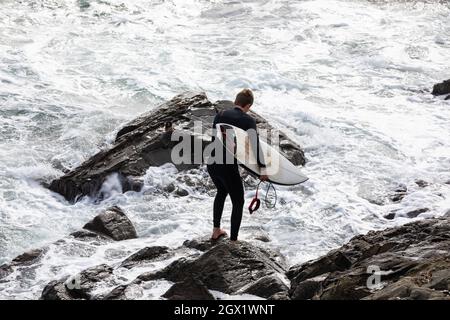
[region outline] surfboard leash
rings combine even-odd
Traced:
[[[277,195],[276,190],[275,188],[271,182],[269,182],[268,185],[264,199],[264,202],[266,206],[266,208],[271,209],[275,208],[277,201]],[[261,203],[261,201],[258,197],[259,190],[260,184],[264,181],[261,181],[257,184],[255,196],[252,200],[248,208],[250,214],[252,214],[257,211],[260,207]],[[272,189],[274,193],[275,200],[273,204],[268,200],[268,196],[270,188],[271,189]]]

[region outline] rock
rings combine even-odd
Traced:
[[[176,185],[173,183],[171,183],[165,187],[164,190],[165,191],[169,193],[173,193],[176,189]]]
[[[26,266],[33,264],[40,260],[42,256],[45,251],[45,249],[34,249],[20,255],[13,259],[11,265],[15,266],[19,265]]]
[[[413,210],[406,213],[407,214],[402,214],[402,216],[410,218],[414,218],[418,216],[423,213],[427,212],[431,209],[427,208],[421,208],[419,209]],[[383,217],[390,220],[393,220],[397,215],[397,211],[393,211]]]
[[[409,218],[414,218],[418,216],[422,213],[428,212],[431,209],[427,208],[420,208],[422,209],[418,209],[411,211],[407,212],[406,215]]]
[[[290,298],[293,300],[306,300],[311,299],[319,292],[322,287],[322,282],[326,277],[327,276],[323,276],[321,277],[317,277],[306,280],[301,282],[292,289],[290,291]]]
[[[390,213],[384,216],[384,218],[391,220],[393,220],[396,216],[396,212],[390,212]]]
[[[435,84],[433,87],[432,94],[436,96],[436,95],[440,95],[449,94],[450,92],[450,79],[448,80],[446,80],[441,83]]]
[[[113,272],[113,268],[105,264],[102,264],[97,266],[89,268],[83,271],[74,277],[70,279],[73,282],[71,283],[66,282],[65,285],[68,290],[72,296],[79,298],[86,299],[92,299],[91,292],[95,287],[98,282],[104,281],[111,276]]]
[[[430,281],[425,287],[437,290],[446,291],[444,290],[450,291],[450,269],[443,269],[445,270],[440,270],[432,272]]]
[[[100,214],[86,224],[83,228],[90,231],[109,237],[116,241],[131,239],[137,238],[137,234],[135,228],[131,222],[122,210],[119,207],[115,206],[108,209],[104,212]]]
[[[269,297],[268,300],[291,300],[287,292],[278,292]]]
[[[291,267],[287,274],[291,282],[291,288],[289,292],[291,299],[443,299],[450,299],[448,287],[450,264],[450,217],[418,221],[382,231],[372,231],[365,235],[356,236],[345,245],[314,261]]]
[[[352,264],[351,260],[343,252],[336,250],[323,257],[301,265],[292,267],[287,273],[288,278],[291,280],[291,287],[294,283],[294,287],[304,280],[318,276],[327,273],[337,271],[343,271],[349,268]]]
[[[444,300],[450,300],[450,296],[448,294],[430,289],[421,287],[418,287],[413,278],[409,277],[406,277],[394,283],[387,286],[386,287],[370,296],[370,300],[396,300],[400,299],[417,300],[426,300],[435,299]],[[364,300],[368,300],[367,298]]]
[[[255,241],[256,240],[263,242],[269,242],[271,241],[268,235],[259,235],[255,237]]]
[[[180,197],[184,197],[189,195],[189,193],[186,189],[179,187],[178,186],[175,192],[176,195]]]
[[[210,144],[210,137],[202,137],[194,132],[194,121],[201,121],[203,134],[212,128],[212,121],[218,111],[233,107],[233,103],[229,101],[219,101],[213,104],[209,101],[204,93],[196,93],[188,92],[176,96],[171,100],[131,121],[118,131],[115,141],[110,149],[101,151],[73,170],[59,178],[52,181],[49,185],[49,189],[62,195],[70,202],[75,202],[85,195],[102,201],[104,196],[101,191],[102,184],[113,174],[117,175],[117,181],[122,192],[133,190],[138,192],[142,187],[142,182],[136,178],[143,175],[150,166],[159,166],[169,162],[173,163],[171,156],[172,149],[179,141],[172,141],[173,133],[179,133],[183,138],[191,139],[192,145],[198,144],[203,148]],[[279,139],[281,143],[281,152],[296,165],[303,165],[305,161],[304,153],[300,147],[283,133],[279,133]],[[250,111],[252,116],[256,117],[258,128],[264,133],[263,129],[273,129],[263,118]],[[198,168],[202,161],[190,164],[175,164],[178,170],[185,170]],[[165,130],[166,123],[171,123],[172,130]],[[180,190],[178,196],[184,196],[187,192]]]
[[[416,180],[415,182],[420,188],[424,188],[430,185],[430,183],[420,179],[421,180]]]
[[[0,266],[0,280],[6,277],[12,273],[13,271],[12,267],[11,266],[7,264],[4,264]]]
[[[212,240],[208,235],[204,237],[198,239],[186,240],[183,244],[185,247],[202,251],[206,251],[210,249],[220,243],[222,243],[228,238],[226,237],[222,237],[216,240]]]
[[[129,285],[120,285],[112,290],[112,291],[103,297],[103,300],[125,300],[127,299],[126,294],[126,292],[129,287]]]
[[[388,196],[391,201],[395,203],[399,202],[407,195],[407,191],[408,191],[406,186],[401,184],[402,185],[397,186],[397,188]]]
[[[450,218],[450,209],[448,210],[447,211],[444,215],[445,216],[443,217]]]
[[[4,278],[9,275],[14,271],[13,267],[24,266],[30,266],[36,263],[40,260],[47,249],[43,248],[44,249],[34,249],[26,252],[16,257],[8,264],[4,264],[0,266],[0,279]]]
[[[447,96],[446,96],[444,100],[446,100],[444,101],[450,100],[450,95],[449,95]]]
[[[140,250],[132,255],[126,259],[121,263],[120,267],[130,268],[142,262],[151,261],[166,255],[169,251],[169,248],[164,246],[155,246],[151,247],[146,247]]]
[[[64,283],[65,280],[59,280],[61,281],[54,280],[49,283],[45,286],[41,295],[41,300],[73,300],[75,299],[71,296]]]
[[[41,299],[46,300],[64,300],[87,299],[92,299],[93,297],[91,293],[97,283],[104,281],[112,275],[113,269],[106,264],[102,264],[85,270],[81,272],[73,277],[67,277],[60,280],[55,280],[46,285],[41,295]]]
[[[137,278],[143,281],[148,281],[163,278],[167,280],[176,282],[183,281],[187,274],[201,281],[211,290],[216,290],[228,294],[232,294],[262,278],[269,275],[279,273],[284,273],[286,268],[283,261],[277,261],[277,254],[242,241],[236,244],[234,244],[228,242],[220,242],[208,250],[199,257],[194,259],[190,259],[182,258],[175,261],[162,270],[155,273],[145,273]]]
[[[183,187],[177,186],[173,183],[171,183],[167,186],[163,189],[163,190],[169,193],[172,193],[176,196],[181,197],[188,196],[189,194],[188,190],[184,189]]]
[[[202,281],[188,276],[183,281],[175,283],[167,292],[161,296],[169,300],[215,300],[213,295],[209,291]]]
[[[286,293],[289,289],[277,275],[273,274],[261,278],[252,284],[246,289],[242,292],[246,293],[265,298],[268,298],[276,294]]]
[[[102,239],[111,239],[102,234],[100,234],[86,230],[79,230],[69,234],[73,237],[77,239],[82,240]]]

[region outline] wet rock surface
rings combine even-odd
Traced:
[[[275,295],[287,294],[289,289],[287,285],[283,282],[279,275],[272,274],[261,278],[252,284],[242,292],[265,298],[267,299]]]
[[[147,297],[146,290],[164,282],[160,299],[214,299],[213,290],[232,295],[249,294],[263,298],[276,300],[297,299],[450,299],[450,212],[442,217],[416,221],[402,226],[357,236],[344,245],[315,260],[288,268],[283,256],[277,252],[261,247],[264,243],[256,240],[231,243],[227,237],[214,241],[207,236],[186,241],[179,248],[170,248],[163,246],[147,246],[111,265],[103,264],[94,266],[72,275],[68,275],[50,282],[42,290],[41,299],[50,300],[134,299]],[[16,270],[27,272],[37,266],[49,250],[45,248],[32,250],[16,257],[11,262],[0,267],[1,281],[15,281],[6,277]],[[124,234],[130,227],[126,224],[117,224],[118,234]],[[133,275],[125,284],[123,277],[127,272]],[[90,245],[103,245],[113,242],[89,242]],[[63,239],[56,243],[65,244]],[[89,239],[96,238],[89,234]]]
[[[439,95],[450,94],[450,79],[434,85],[432,90],[432,94],[436,96]]]
[[[49,189],[62,195],[70,202],[75,202],[85,195],[101,201],[106,195],[102,190],[103,183],[112,175],[118,180],[122,192],[133,191],[138,191],[142,189],[142,182],[137,178],[143,175],[150,166],[158,166],[168,163],[172,163],[171,155],[172,149],[181,139],[191,139],[192,146],[198,144],[203,148],[210,143],[210,136],[205,134],[212,126],[213,119],[217,112],[226,109],[234,107],[231,101],[219,101],[213,104],[209,101],[204,93],[196,93],[188,92],[176,96],[171,100],[144,114],[125,125],[118,131],[115,141],[109,150],[104,150],[93,156],[78,167],[59,178],[54,180],[48,185]],[[280,147],[282,153],[296,165],[303,165],[305,161],[304,154],[300,146],[291,140],[283,133],[279,133]],[[259,130],[272,129],[271,125],[264,119],[251,111],[251,115],[255,117]],[[197,168],[201,165],[201,160],[191,164],[175,164],[178,170],[185,170]],[[203,136],[194,132],[194,125],[195,121],[200,121]],[[186,196],[186,189],[175,190],[178,196]],[[171,141],[174,133],[179,134],[180,139],[176,141]],[[193,152],[190,158],[194,159]]]
[[[16,257],[8,264],[4,264],[0,266],[0,279],[1,279],[11,274],[14,270],[14,268],[21,267],[30,266],[40,261],[47,249],[43,248],[41,249],[33,249],[22,254]]]
[[[129,257],[123,261],[120,265],[122,267],[131,268],[143,262],[153,261],[153,260],[164,257],[167,257],[169,253],[169,248],[164,246],[156,246],[152,247],[146,247],[140,250]]]
[[[113,268],[107,265],[104,264],[87,269],[72,277],[68,277],[57,281],[53,281],[46,285],[42,293],[41,300],[64,300],[87,299],[93,298],[91,291],[95,288],[96,284],[103,281],[112,276]]]
[[[202,281],[198,279],[190,277],[186,277],[183,281],[175,283],[167,292],[162,295],[162,297],[171,300],[214,300],[214,296],[210,293],[208,289]]]
[[[119,207],[115,206],[108,209],[104,212],[98,215],[92,220],[87,223],[83,228],[89,231],[96,233],[100,235],[109,237],[116,241],[131,239],[137,238],[137,234],[135,229],[133,225],[123,211]],[[79,236],[81,234],[75,234]]]
[[[167,280],[176,282],[183,281],[187,275],[194,277],[202,281],[209,289],[218,291],[229,294],[235,293],[246,286],[266,276],[279,273],[284,274],[286,266],[282,257],[273,252],[270,252],[246,242],[241,242],[234,244],[224,240],[206,251],[199,257],[195,259],[182,258],[175,261],[162,270],[154,273],[149,273],[143,274],[138,278],[143,281],[148,281],[162,278]]]
[[[402,215],[404,217],[411,218],[415,218],[419,216],[421,214],[430,211],[430,209],[428,208],[421,208],[417,209],[409,211]],[[394,211],[386,215],[385,214],[385,218],[391,220],[397,217],[397,213]]]
[[[291,281],[290,295],[292,299],[434,299],[450,299],[448,283],[448,270],[450,270],[450,222],[448,217],[413,222],[400,227],[385,230],[355,237],[347,244],[340,248],[332,251],[325,256],[316,260],[290,268],[287,275]]]

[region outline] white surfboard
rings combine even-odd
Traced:
[[[234,155],[239,164],[252,174],[259,176],[261,175],[261,171],[256,159],[254,148],[251,147],[249,134],[244,130],[228,124],[220,123],[216,125],[217,133],[217,137],[224,146],[227,151]],[[263,154],[266,166],[265,171],[268,176],[268,180],[274,184],[285,185],[294,185],[302,183],[309,179],[301,173],[300,169],[283,156],[280,152],[260,139],[260,149]],[[222,132],[226,132],[225,136]]]

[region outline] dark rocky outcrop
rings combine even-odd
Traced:
[[[280,254],[244,241],[232,244],[226,237],[214,242],[207,237],[186,241],[180,248],[172,249],[162,246],[145,247],[112,267],[104,264],[89,268],[73,276],[53,281],[47,284],[42,292],[41,299],[58,300],[91,299],[132,299],[145,297],[145,289],[152,281],[165,280],[174,282],[173,286],[162,296],[167,299],[214,299],[210,289],[233,295],[250,294],[271,300],[305,299],[450,299],[450,212],[441,217],[426,219],[382,231],[372,231],[365,235],[356,236],[343,246],[315,260],[291,267],[288,271],[284,260]],[[0,272],[11,273],[14,267],[31,268],[40,260],[45,250],[38,249],[20,255],[9,264],[1,267]],[[118,280],[126,269],[140,268],[145,263],[150,262],[153,268],[155,261],[167,262],[166,267],[143,273],[128,284]],[[114,274],[114,268],[124,268],[118,274]],[[105,288],[116,287],[108,293]],[[177,260],[170,262],[176,254]]]
[[[161,271],[150,273],[145,273],[137,278],[141,281],[148,281],[163,278],[167,280],[177,282],[184,281],[187,276],[194,277],[204,283],[209,289],[231,294],[236,293],[241,289],[267,276],[279,273],[283,274],[286,268],[283,259],[277,254],[244,242],[233,244],[227,241],[219,243],[203,253],[200,257],[193,259],[182,258],[175,261]]]
[[[377,232],[373,232],[355,237],[345,245],[316,260],[292,267],[287,273],[291,283],[290,295],[292,299],[450,299],[449,289],[450,251],[450,222],[448,217],[437,219],[429,219],[415,222],[399,227]]]
[[[210,249],[220,243],[224,243],[227,238],[226,236],[223,236],[216,240],[212,240],[209,236],[199,238],[190,240],[186,240],[183,244],[185,247],[202,251],[206,251]]]
[[[137,238],[137,234],[135,228],[131,222],[122,210],[119,207],[115,206],[108,209],[104,212],[98,215],[92,220],[87,223],[83,228],[89,231],[112,238],[112,239],[117,241],[130,239]],[[75,234],[79,236],[79,234]]]
[[[404,214],[402,214],[403,217],[412,218],[414,218],[418,216],[423,213],[430,211],[430,209],[428,208],[420,208],[418,209],[412,210],[407,212]],[[397,217],[397,213],[394,211],[384,216],[385,218],[391,220]]]
[[[201,121],[203,134],[211,128],[213,118],[217,111],[233,107],[231,101],[219,101],[213,104],[209,101],[204,93],[193,93],[189,92],[177,96],[153,110],[144,114],[126,125],[118,131],[116,139],[109,150],[104,150],[93,156],[81,165],[68,173],[50,183],[48,187],[52,190],[62,195],[70,202],[74,202],[83,196],[89,196],[101,200],[106,196],[101,189],[104,182],[114,173],[120,184],[122,192],[133,190],[138,192],[142,187],[142,182],[137,178],[143,175],[150,166],[158,166],[172,161],[171,156],[172,149],[179,141],[172,141],[173,132],[178,132],[184,139],[191,139],[193,145],[199,143],[203,148],[210,143],[210,137],[193,133],[194,121]],[[304,153],[301,148],[284,134],[279,133],[280,149],[295,165],[303,165],[305,161]],[[264,119],[253,112],[252,114],[257,120],[258,129],[269,129],[273,128]],[[201,163],[193,164],[176,164],[179,170],[197,168]],[[181,190],[177,193],[181,196],[186,195],[186,190]],[[170,123],[171,130],[167,130],[166,123]]]
[[[441,83],[435,84],[433,87],[432,94],[436,96],[439,95],[450,94],[450,79],[445,81],[444,81]]]
[[[92,299],[93,297],[91,293],[92,290],[98,282],[104,281],[112,275],[113,269],[107,265],[103,264],[85,270],[81,272],[73,277],[67,277],[57,281],[53,281],[46,285],[42,292],[41,299],[46,300],[64,300],[87,299]]]
[[[406,186],[402,184],[401,184],[397,186],[388,196],[391,201],[395,203],[400,202],[407,194],[408,190]]]
[[[269,275],[261,278],[252,284],[242,292],[250,294],[268,299],[276,294],[280,295],[281,293],[287,293],[289,289],[287,285],[281,280],[279,276],[274,274]]]
[[[0,279],[4,278],[10,274],[14,271],[14,267],[29,266],[39,262],[46,250],[45,248],[42,249],[34,249],[26,252],[16,257],[8,264],[4,264],[0,266]]]
[[[102,234],[86,230],[79,230],[69,234],[73,237],[79,240],[88,240],[97,239],[106,240],[110,240],[110,238]]]
[[[210,293],[208,289],[201,280],[187,276],[183,281],[175,283],[167,292],[161,296],[169,300],[214,300],[214,296]]]
[[[41,296],[41,300],[74,300],[75,298],[71,296],[69,291],[67,290],[64,282],[68,279],[66,277],[65,279],[59,280],[54,280],[47,284],[44,288]]]
[[[20,255],[13,259],[11,265],[15,266],[20,265],[29,265],[35,263],[41,259],[42,255],[46,250],[44,249],[34,249]]]
[[[164,246],[155,246],[151,247],[146,247],[140,250],[129,257],[123,261],[120,265],[122,267],[131,268],[140,263],[145,262],[152,261],[162,257],[166,257],[169,252],[169,248]]]
[[[0,267],[0,280],[6,277],[12,273],[13,272],[13,268],[8,264],[2,264]]]

